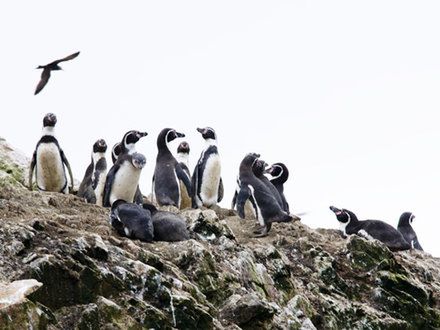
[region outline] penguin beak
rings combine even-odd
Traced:
[[[335,215],[339,215],[343,212],[341,210],[333,206],[328,207],[331,208],[329,209],[335,213]]]
[[[137,136],[139,139],[148,135],[148,133],[146,132],[139,132],[138,131]]]
[[[185,134],[177,132],[176,131],[176,136],[180,138],[183,137],[185,137]]]
[[[204,133],[204,129],[200,128],[197,128],[197,131],[202,134]]]
[[[263,173],[272,174],[273,167],[271,166],[269,167],[268,167],[263,171],[265,172]]]

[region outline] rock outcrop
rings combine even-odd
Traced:
[[[117,236],[108,222],[108,209],[88,204],[73,195],[32,192],[23,187],[26,163],[16,161],[17,157],[9,146],[5,155],[5,142],[0,140],[0,329],[174,329],[440,329],[440,260],[417,250],[392,253],[379,241],[368,241],[359,237],[344,238],[335,230],[312,230],[300,222],[275,224],[268,237],[252,238],[253,221],[240,219],[233,211],[224,209],[178,211],[186,220],[191,233],[191,240],[173,243],[164,242],[146,243]]]

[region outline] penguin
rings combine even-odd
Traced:
[[[245,156],[240,165],[239,172],[240,190],[237,197],[237,209],[238,213],[241,218],[245,218],[244,207],[247,200],[252,197],[255,203],[257,218],[261,226],[260,231],[256,232],[256,237],[260,237],[267,236],[273,222],[290,222],[295,218],[282,210],[276,199],[271,192],[263,182],[257,178],[253,172],[252,168],[254,164],[261,155],[254,153],[250,153]]]
[[[284,184],[287,180],[289,176],[289,172],[286,166],[282,163],[275,163],[270,166],[265,172],[272,176],[272,178],[270,181],[275,187],[278,191],[282,201],[283,205],[283,207],[282,207],[285,212],[289,213],[289,205],[285,197],[284,192]]]
[[[252,168],[253,172],[258,179],[263,182],[275,198],[277,202],[284,211],[284,204],[281,196],[278,190],[264,174],[267,166],[267,163],[262,160],[258,159],[257,159],[254,164]]]
[[[105,140],[99,138],[94,144],[91,158],[91,162],[87,168],[83,179],[80,185],[77,196],[85,198],[88,203],[96,204],[102,207],[103,194],[107,171],[107,164],[105,154],[107,147]]]
[[[120,154],[122,153],[123,149],[121,146],[121,142],[118,142],[113,146],[111,155],[113,164],[116,162]],[[141,205],[143,202],[143,196],[140,190],[139,186],[137,186],[135,195],[134,202]],[[147,134],[145,131],[144,133],[140,133],[139,136],[146,136]],[[124,135],[123,141],[126,140]],[[126,135],[130,133],[131,131],[126,133]],[[126,150],[128,150],[128,147],[126,147]]]
[[[400,232],[405,239],[410,244],[413,249],[417,249],[423,251],[423,249],[420,244],[418,240],[417,236],[411,225],[415,217],[415,215],[410,212],[404,212],[400,217],[398,224],[397,230]]]
[[[157,140],[158,156],[157,154],[155,170],[153,177],[153,198],[160,206],[165,205],[172,205],[180,208],[182,198],[180,192],[180,182],[183,182],[190,195],[192,194],[191,182],[182,167],[177,161],[168,148],[168,143],[180,137],[184,137],[185,135],[171,128],[165,128],[159,133]]]
[[[205,140],[206,146],[202,152],[196,166],[195,166],[192,178],[193,191],[193,207],[213,207],[223,199],[224,190],[221,175],[221,164],[217,144],[217,138],[214,129],[207,127],[204,128],[197,128],[197,130]]]
[[[136,152],[135,146],[138,141],[143,137],[147,136],[149,134],[146,132],[140,132],[136,130],[131,130],[124,134],[124,135],[121,142],[120,141],[120,146],[121,150],[119,154],[120,155],[127,153],[132,153]],[[115,144],[114,148],[118,148]],[[117,152],[116,149],[115,152]]]
[[[179,164],[188,178],[188,181],[191,181],[191,175],[189,169],[189,156],[190,148],[188,142],[184,141],[178,145],[176,159]],[[192,199],[186,188],[185,184],[180,180],[180,192],[181,200],[180,209],[191,208],[192,204]]]
[[[147,242],[152,242],[154,237],[154,232],[151,214],[151,212],[139,205],[132,203],[128,203],[124,200],[118,198],[112,205],[109,219],[111,224],[115,229],[119,235],[141,240]]]
[[[154,231],[154,241],[167,241],[171,242],[187,240],[191,237],[187,228],[186,221],[182,217],[177,214],[170,212],[163,211],[159,211],[154,205],[148,203],[144,203],[143,207],[151,212]]]
[[[138,184],[142,168],[145,166],[146,162],[145,156],[139,153],[135,152],[131,154],[129,153],[121,154],[116,162],[109,171],[107,175],[104,189],[103,206],[110,207],[116,200],[121,199],[130,203],[133,202]]]
[[[29,175],[29,189],[32,190],[32,182],[34,171],[35,169],[35,174],[37,186],[40,191],[44,191],[59,192],[67,194],[69,192],[68,183],[65,171],[65,166],[68,170],[71,184],[71,191],[73,188],[73,176],[70,165],[55,136],[55,126],[58,121],[54,113],[47,113],[43,120],[43,129],[42,136],[38,142],[31,161]]]
[[[340,224],[340,229],[343,233],[344,236],[355,234],[368,239],[377,239],[383,243],[392,251],[407,250],[411,248],[411,246],[405,239],[400,232],[390,225],[380,220],[366,220],[360,221],[353,212],[345,209],[339,209],[333,206],[330,206],[330,210],[334,212]]]

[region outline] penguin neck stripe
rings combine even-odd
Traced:
[[[43,137],[45,135],[51,136],[55,136],[55,131],[54,127],[49,126],[44,126],[46,127],[43,127],[42,133]]]
[[[206,145],[209,146],[213,146],[211,145],[217,146],[217,140],[209,138],[204,141],[206,141]]]

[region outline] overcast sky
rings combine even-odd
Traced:
[[[0,3],[1,59],[0,134],[30,157],[40,136],[43,116],[52,111],[58,116],[57,136],[73,168],[74,176],[80,181],[90,160],[91,147],[98,138],[104,138],[110,147],[129,129],[145,130],[150,134],[138,144],[138,150],[147,156],[147,165],[142,176],[140,186],[145,195],[151,191],[151,177],[155,164],[157,135],[163,127],[172,127],[185,134],[191,148],[191,167],[196,163],[204,144],[195,127],[211,126],[217,130],[226,194],[222,206],[229,207],[240,161],[247,152],[259,152],[268,163],[283,162],[290,168],[291,177],[286,186],[286,196],[294,212],[308,212],[301,221],[312,227],[338,228],[338,223],[328,205],[351,209],[361,219],[382,219],[395,226],[402,211],[412,211],[416,216],[414,227],[425,250],[440,257],[439,230],[440,181],[439,132],[440,84],[439,1],[387,1],[223,1],[219,2],[189,1],[77,1],[67,2],[41,1],[4,1]],[[54,73],[44,90],[37,96],[33,95],[41,73],[36,67],[75,52],[82,51],[78,58],[62,64],[64,71]]]

